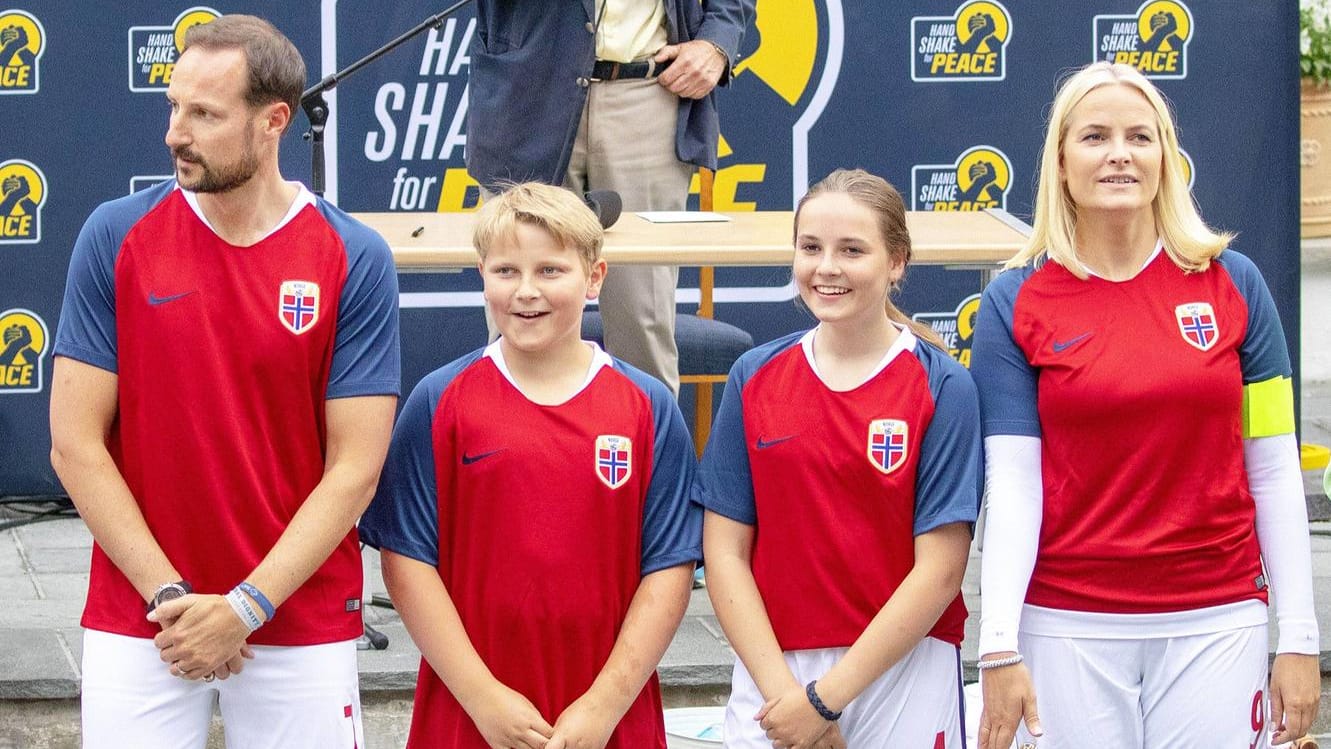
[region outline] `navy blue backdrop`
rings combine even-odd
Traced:
[[[1079,4],[1041,0],[916,0],[905,4],[866,0],[759,0],[732,86],[721,92],[723,138],[716,210],[789,209],[808,184],[838,166],[863,166],[896,183],[915,210],[964,210],[995,206],[1028,218],[1045,116],[1059,76],[1095,59],[1115,59],[1143,67],[1173,102],[1199,205],[1210,224],[1239,233],[1235,247],[1255,258],[1277,300],[1296,367],[1299,315],[1296,4],[1214,0],[1098,0]],[[26,327],[32,340],[8,368],[0,348],[0,495],[58,491],[47,462],[50,350],[70,248],[83,219],[98,202],[128,192],[132,177],[147,183],[170,168],[163,145],[167,108],[159,90],[175,33],[211,12],[256,12],[268,16],[298,43],[314,74],[324,59],[345,65],[446,6],[444,2],[299,1],[276,4],[143,2],[92,3],[24,2],[0,13],[0,28],[39,29],[40,43],[0,65],[0,112],[9,128],[0,150],[0,186],[40,171],[43,188],[13,209],[10,218],[35,213],[27,235],[0,234],[0,331]],[[339,85],[330,132],[330,195],[349,211],[474,209],[477,192],[464,167],[470,9]],[[483,343],[484,327],[475,272],[403,276],[404,393],[427,371]],[[719,269],[716,314],[766,340],[811,323],[795,303],[785,268]],[[939,328],[966,361],[977,273],[917,267],[908,281],[900,305]],[[308,179],[308,147],[292,134],[283,145],[286,176]],[[681,311],[696,305],[696,275],[686,268],[681,279]],[[997,176],[988,186],[971,183],[970,166],[984,160]]]

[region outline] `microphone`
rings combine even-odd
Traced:
[[[585,193],[583,197],[585,203],[596,215],[603,229],[607,229],[614,225],[621,215],[622,209],[622,199],[618,192],[610,190],[592,190]]]

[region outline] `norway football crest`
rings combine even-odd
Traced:
[[[908,451],[908,426],[905,421],[889,419],[872,420],[869,425],[867,455],[874,467],[884,474],[891,474],[905,462]]]
[[[628,437],[613,435],[599,435],[596,440],[595,466],[598,478],[611,489],[616,489],[625,483],[632,474],[631,441]]]
[[[282,282],[279,293],[279,318],[284,326],[293,333],[298,335],[308,331],[317,321],[319,317],[320,293],[318,284],[309,281],[290,280]]]
[[[1193,302],[1177,306],[1175,312],[1180,331],[1185,341],[1199,350],[1207,351],[1218,341],[1219,333],[1214,313],[1211,304],[1202,302]]]

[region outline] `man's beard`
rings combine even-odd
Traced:
[[[223,168],[215,168],[202,159],[199,155],[183,147],[171,149],[173,159],[182,159],[193,163],[201,172],[192,184],[183,181],[178,166],[175,170],[177,181],[183,188],[199,193],[225,193],[240,187],[251,179],[258,170],[260,163],[258,156],[247,143],[243,156],[235,162]]]

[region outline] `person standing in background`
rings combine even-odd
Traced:
[[[716,168],[719,129],[714,87],[727,82],[756,0],[477,0],[477,31],[472,41],[466,165],[485,193],[494,194],[505,183],[537,181],[564,186],[579,194],[593,189],[619,192],[625,211],[684,209],[694,167]],[[606,350],[665,382],[672,392],[678,393],[678,350],[674,339],[676,267],[619,266],[611,268],[600,295]]]

